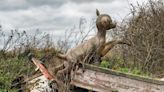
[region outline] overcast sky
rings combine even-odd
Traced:
[[[25,29],[29,32],[31,32],[37,29],[37,28],[41,30],[42,31],[55,35],[56,37],[60,37],[66,29],[68,29],[74,26],[78,25],[80,18],[86,18],[89,22],[92,18],[96,18],[96,14],[95,13],[96,9],[99,9],[100,12],[109,14],[114,20],[118,22],[122,20],[124,17],[128,15],[130,8],[129,4],[134,4],[146,2],[149,0],[0,0],[0,23],[2,26],[3,30],[8,31],[11,29],[17,29],[21,30]]]
[[[37,29],[35,28],[43,29],[49,31],[49,30],[54,31],[61,31],[78,23],[81,16],[82,17],[90,19],[96,17],[95,12],[96,8],[100,10],[100,12],[105,13],[107,13],[112,16],[115,20],[120,21],[129,13],[129,3],[133,3],[136,4],[136,1],[140,2],[138,3],[146,2],[147,0],[0,0],[0,23],[3,27],[5,29],[9,29],[13,28],[20,29]]]

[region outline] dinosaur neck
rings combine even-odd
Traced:
[[[106,30],[98,30],[97,35],[97,37],[105,39],[106,35]]]

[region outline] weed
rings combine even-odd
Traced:
[[[109,61],[104,60],[100,63],[100,67],[107,68],[109,68],[110,64]]]

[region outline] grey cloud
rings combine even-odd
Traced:
[[[3,11],[12,10],[19,9],[23,9],[28,7],[26,1],[25,0],[19,1],[21,0],[15,1],[17,0],[1,0],[0,3],[0,10]]]
[[[0,13],[4,18],[0,18],[0,21],[5,21],[15,26],[13,27],[20,28],[36,28],[45,29],[45,26],[47,30],[48,29],[50,28],[56,30],[64,30],[69,27],[71,27],[78,24],[80,17],[84,16],[85,18],[88,17],[93,18],[93,17],[95,14],[95,10],[96,8],[100,8],[100,10],[106,9],[107,11],[104,12],[108,12],[108,8],[112,7],[111,3],[108,3],[104,1],[108,1],[106,0],[13,0],[13,6],[11,7],[19,7],[17,8],[24,7],[30,7],[30,8],[19,11],[18,10],[8,11],[8,14],[4,11],[5,12],[1,11]],[[86,2],[94,2],[90,4],[89,4],[83,2]],[[4,0],[1,2],[6,4],[6,1]],[[84,3],[80,4],[76,4],[79,2],[82,2]],[[112,0],[107,0],[111,2],[113,2],[113,0]],[[104,2],[105,3],[98,3],[100,2]],[[45,8],[44,5],[47,5]],[[61,7],[56,7],[56,6],[60,6]],[[8,3],[11,4],[11,3],[12,2]],[[92,7],[92,8],[90,7],[91,5]],[[5,17],[6,20],[4,20]],[[19,2],[20,4],[17,3]],[[75,2],[77,3],[72,3]],[[8,1],[10,0],[6,0]],[[117,1],[119,0],[115,0]]]
[[[4,0],[0,1],[0,10],[3,11],[11,11],[21,9],[22,10],[23,9],[27,9],[33,7],[38,7],[46,5],[51,6],[55,8],[55,7],[59,7],[68,1],[69,0]]]
[[[98,2],[100,3],[103,2],[101,3],[106,2],[113,2],[115,0],[69,0],[69,1],[77,3],[85,3]]]
[[[83,3],[90,3],[94,2],[103,3],[112,2],[115,0],[1,0],[0,3],[0,10],[3,11],[11,11],[21,9],[21,10],[23,9],[27,9],[31,7],[39,7],[45,5],[51,6],[55,8],[60,7],[65,4],[69,2],[80,4]]]
[[[35,6],[50,5],[48,6],[58,7],[62,5],[68,1],[65,0],[27,0],[30,5]]]

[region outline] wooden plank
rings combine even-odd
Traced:
[[[164,81],[159,80],[161,79],[154,78],[143,76],[136,75],[129,73],[125,73],[118,71],[110,69],[102,68],[97,66],[86,64],[83,66],[87,69],[99,72],[109,74],[120,76],[132,79],[142,81],[151,83],[155,84],[164,85]]]
[[[78,70],[72,80],[71,84],[75,85],[75,86],[87,89],[100,92],[110,92],[114,91],[123,92],[164,92],[164,81],[156,80],[158,79],[147,78],[142,76],[138,76],[129,74],[122,73],[120,72],[107,69],[105,69],[90,65],[86,65],[86,69],[84,73],[83,74],[82,70]]]

